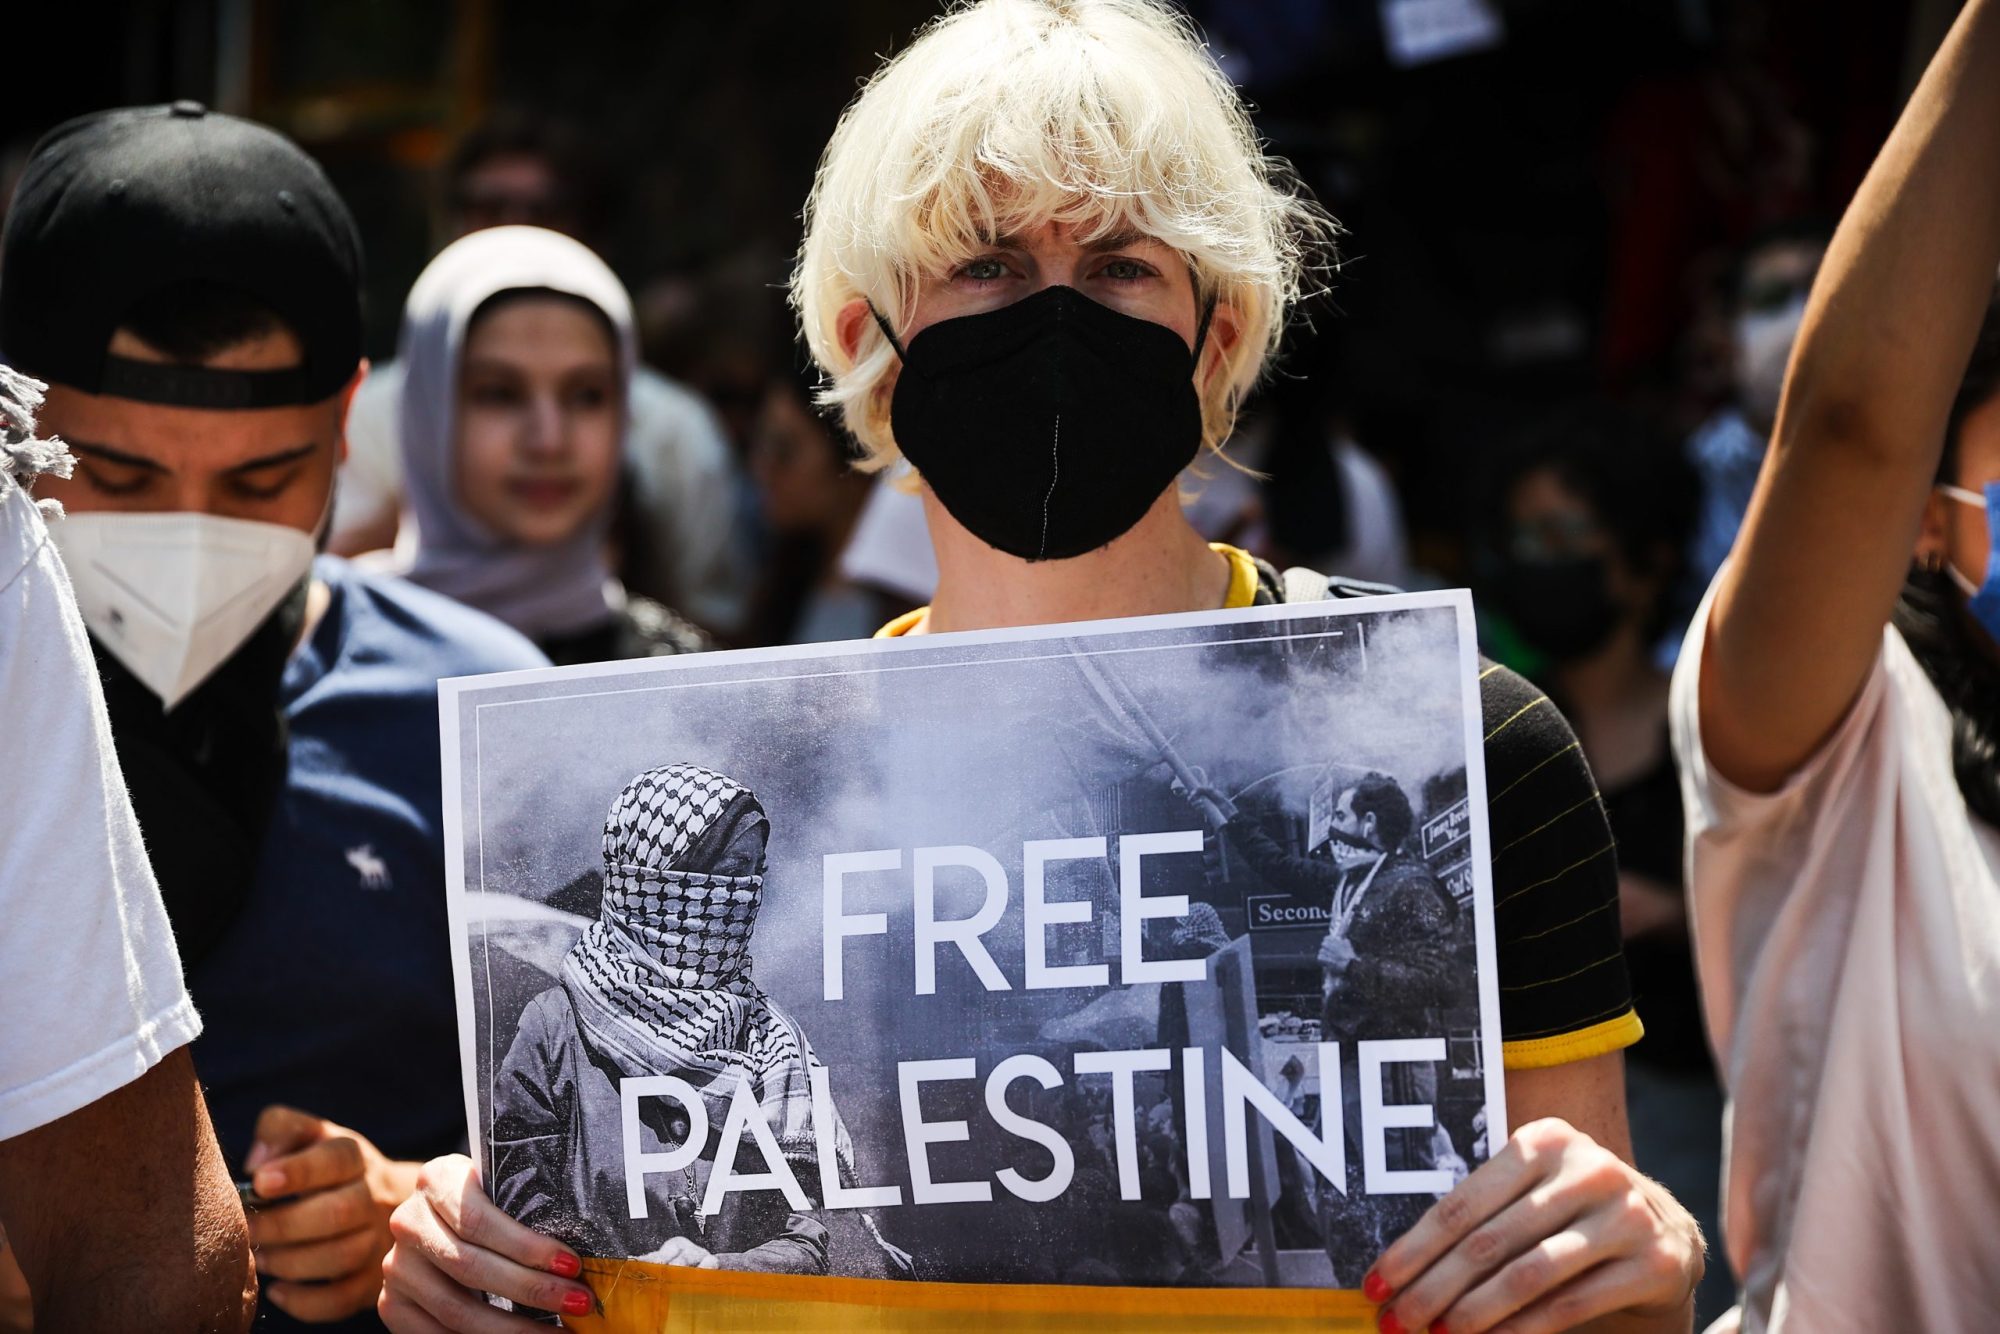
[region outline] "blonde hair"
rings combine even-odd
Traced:
[[[820,401],[838,407],[874,469],[897,458],[884,386],[897,354],[871,320],[850,360],[837,335],[840,313],[855,297],[866,298],[897,326],[911,318],[921,279],[946,274],[1001,237],[1060,221],[1082,242],[1133,231],[1172,247],[1190,263],[1197,297],[1232,312],[1239,335],[1202,394],[1203,444],[1218,450],[1280,337],[1312,264],[1337,230],[1328,215],[1295,192],[1286,165],[1264,155],[1243,102],[1184,17],[1151,0],[984,0],[953,9],[877,72],[843,115],[824,153],[805,209],[805,234],[790,289],[811,354],[830,379]]]

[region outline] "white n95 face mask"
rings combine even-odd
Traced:
[[[1743,406],[1759,424],[1772,421],[1777,413],[1790,354],[1800,331],[1809,293],[1801,289],[1782,305],[1769,310],[1746,313],[1738,317],[1735,327],[1735,375]]]
[[[171,709],[235,653],[310,570],[316,549],[311,535],[289,526],[190,512],[154,513],[72,512],[49,528],[73,584],[82,619],[98,642]]]

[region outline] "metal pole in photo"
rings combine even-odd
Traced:
[[[1270,1287],[1282,1286],[1274,1223],[1271,1184],[1266,1178],[1264,1156],[1260,1142],[1248,1153],[1250,1218],[1265,1282]],[[1225,1026],[1229,1046],[1248,1059],[1250,1027],[1253,1021],[1246,1009],[1244,998],[1245,987],[1239,972],[1241,960],[1226,953],[1216,961],[1216,976],[1222,994]],[[1268,1126],[1258,1126],[1251,1133],[1269,1134]],[[1259,1079],[1263,1078],[1262,1070],[1252,1070]]]
[[[1187,763],[1164,733],[1153,721],[1125,683],[1109,668],[1094,661],[1088,651],[1075,641],[1070,641],[1074,655],[1072,659],[1093,691],[1112,713],[1133,725],[1159,753],[1177,779],[1217,827],[1227,822],[1236,815],[1233,803],[1209,792],[1205,778],[1200,771]]]

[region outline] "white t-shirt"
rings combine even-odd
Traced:
[[[1702,604],[1671,686],[1672,729],[1686,808],[1693,933],[1709,1029],[1729,1093],[1722,1221],[1731,1265],[1744,1282],[1743,1331],[1968,1331],[2000,1328],[2000,849],[1995,830],[1968,813],[1952,773],[1950,714],[1898,633],[1885,628],[1881,652],[1851,711],[1820,750],[1775,793],[1750,794],[1712,771],[1701,745],[1696,706],[1708,602]]]
[[[900,463],[877,478],[840,559],[840,574],[849,581],[883,589],[917,604],[929,603],[935,594],[939,573],[922,498],[898,487],[894,479],[905,472],[908,466]]]
[[[11,480],[0,474],[0,1024],[0,1140],[46,1125],[137,1079],[167,1054],[193,1040],[201,1025],[184,985],[176,946],[117,761],[96,672],[68,580],[33,502]]]

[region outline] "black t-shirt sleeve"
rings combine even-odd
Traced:
[[[1481,680],[1501,1023],[1506,1067],[1518,1069],[1561,1064],[1624,1048],[1642,1036],[1622,946],[1615,844],[1598,790],[1571,726],[1545,694],[1509,668],[1481,660]]]

